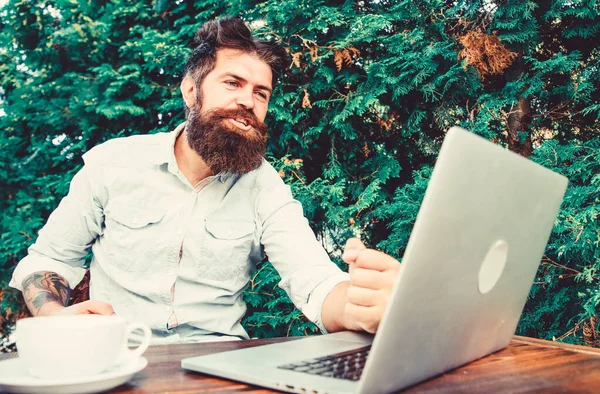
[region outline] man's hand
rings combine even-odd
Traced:
[[[83,302],[69,306],[57,311],[54,315],[58,315],[62,316],[69,315],[90,314],[109,315],[114,315],[115,313],[111,305],[103,302],[97,301],[88,300]]]
[[[90,314],[113,315],[114,311],[111,305],[97,301],[87,301],[67,307],[69,301],[70,289],[68,282],[61,276],[53,272],[41,271],[31,275],[24,280],[22,286],[22,290],[26,304],[33,316],[71,315],[84,314]]]
[[[400,262],[388,255],[378,251],[366,248],[362,242],[354,237],[347,241],[342,258],[349,266],[350,281],[338,284],[329,294],[323,302],[321,317],[324,324],[328,331],[332,332],[344,330],[366,331],[375,334],[391,295],[391,292],[400,268]]]

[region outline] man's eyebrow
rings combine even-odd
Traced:
[[[241,82],[248,82],[245,78],[229,72],[228,72],[224,74],[224,76],[228,76],[237,80]],[[272,89],[270,87],[263,85],[256,85],[256,87],[260,89],[267,90],[270,94],[272,93]]]

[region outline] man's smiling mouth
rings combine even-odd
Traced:
[[[236,127],[245,131],[248,131],[252,129],[252,126],[250,121],[246,119],[242,118],[228,118],[227,120],[231,123]]]

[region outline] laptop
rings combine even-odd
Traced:
[[[303,338],[298,340],[183,359],[181,365],[185,369],[288,392],[311,393],[389,393],[412,385],[507,347],[514,333],[568,184],[566,178],[461,128],[452,127],[446,135],[406,249],[391,298],[375,336],[351,331]]]

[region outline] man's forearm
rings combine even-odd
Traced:
[[[335,286],[325,299],[321,309],[321,320],[328,332],[334,332],[351,329],[346,321],[345,312],[345,307],[347,299],[346,295],[350,282],[342,282]]]
[[[68,304],[71,290],[67,281],[61,276],[53,272],[45,271],[40,271],[34,273],[23,280],[22,286],[22,290],[25,302],[31,313],[34,316],[50,315],[59,310],[64,309]]]

